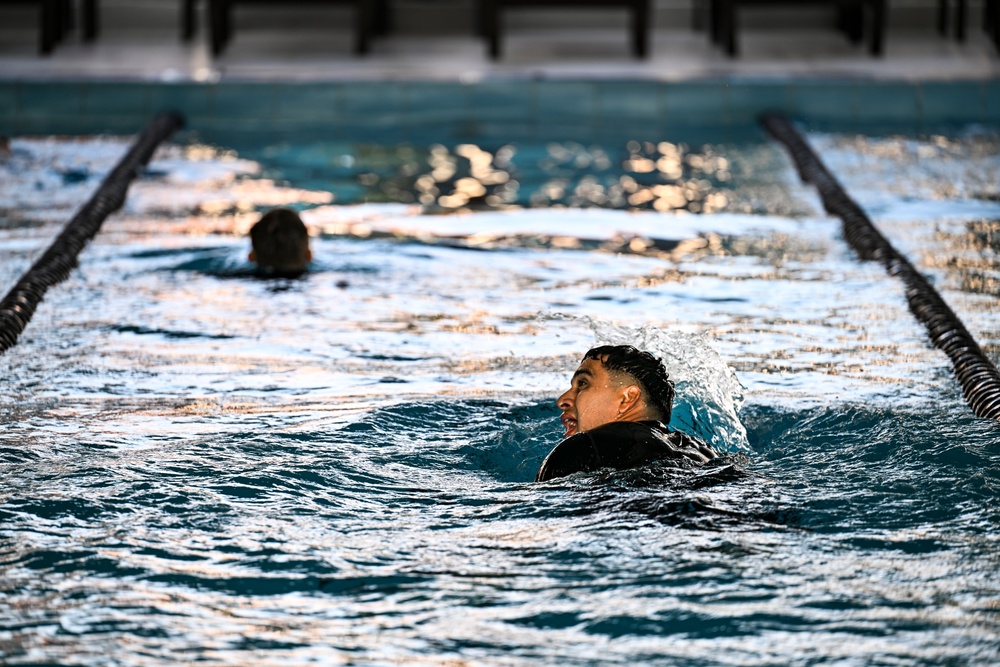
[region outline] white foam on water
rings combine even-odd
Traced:
[[[589,322],[598,344],[631,345],[648,352],[661,359],[675,385],[675,411],[670,422],[685,431],[699,436],[724,449],[749,451],[747,432],[738,414],[744,402],[744,387],[734,371],[711,345],[705,335],[663,329],[655,326],[618,324],[591,318]]]
[[[635,237],[679,241],[711,233],[732,235],[777,233],[800,234],[808,224],[804,221],[772,216],[722,213],[702,216],[660,213],[649,211],[627,212],[605,209],[516,209],[504,211],[467,212],[447,215],[421,215],[421,207],[401,204],[364,204],[348,206],[324,206],[305,211],[302,217],[306,223],[335,234],[350,234],[352,225],[365,223],[370,231],[406,236],[456,238],[482,236],[525,236],[538,235],[600,241]]]

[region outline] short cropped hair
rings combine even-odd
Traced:
[[[606,345],[592,348],[585,354],[584,359],[593,359],[599,361],[607,371],[619,373],[627,375],[635,381],[642,391],[647,405],[661,422],[668,423],[671,416],[674,393],[674,384],[669,378],[666,369],[661,361],[650,353],[628,345]]]
[[[309,242],[308,231],[298,214],[293,210],[286,208],[277,208],[267,212],[250,230],[250,234],[255,260],[261,267],[279,274],[296,275],[304,272],[309,262]]]

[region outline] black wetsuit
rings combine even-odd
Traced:
[[[672,431],[659,421],[641,421],[637,422],[612,422],[588,431],[575,434],[562,441],[547,455],[536,476],[536,483],[580,472],[589,472],[604,468],[612,468],[620,470],[635,468],[658,460],[673,460],[699,464],[704,463],[718,456],[711,446],[699,439],[681,432]]]

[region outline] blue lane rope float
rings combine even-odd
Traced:
[[[903,282],[909,307],[917,320],[924,324],[934,346],[946,353],[950,359],[966,400],[976,415],[981,418],[1000,419],[1000,373],[983,351],[958,317],[929,282],[876,228],[860,206],[850,197],[787,118],[779,114],[763,114],[760,121],[765,130],[788,150],[803,181],[816,187],[827,212],[842,218],[844,238],[861,259],[880,262],[890,275],[898,278]]]
[[[105,219],[123,205],[129,185],[142,171],[151,158],[157,146],[183,125],[183,118],[175,112],[164,112],[151,121],[126,154],[106,177],[90,200],[83,205],[45,252],[28,270],[0,303],[0,353],[5,352],[15,345],[49,288],[68,278],[77,261],[78,255],[99,230]]]

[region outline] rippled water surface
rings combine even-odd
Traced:
[[[337,145],[164,148],[85,253],[71,279],[51,291],[18,345],[0,359],[0,657],[5,664],[208,664],[482,665],[993,665],[1000,645],[1000,429],[970,415],[947,365],[907,310],[901,287],[878,266],[857,262],[811,191],[799,183],[780,150],[770,145],[692,147],[634,142],[624,147],[549,145],[382,147]],[[994,136],[911,139],[813,135],[810,140],[891,241],[931,279],[995,361],[1000,349],[1000,147]],[[584,351],[598,341],[633,341],[662,355],[679,386],[675,427],[701,433],[728,455],[695,472],[656,467],[533,483],[534,472],[561,432],[554,403]],[[0,162],[0,284],[11,287],[120,156],[128,141],[111,139],[14,139]],[[301,281],[265,280],[252,276],[245,233],[262,211],[277,204],[297,206],[313,232],[314,269]]]

